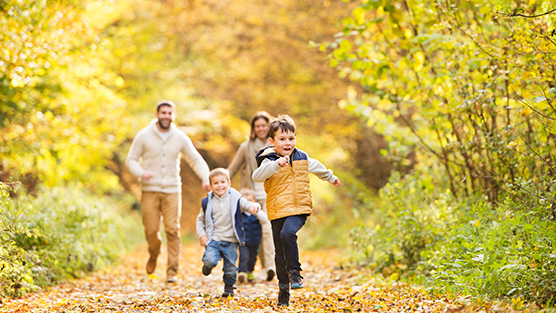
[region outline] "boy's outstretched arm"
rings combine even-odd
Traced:
[[[314,174],[321,179],[327,181],[335,186],[339,186],[340,182],[338,178],[334,175],[332,170],[328,169],[319,161],[315,159],[309,157],[308,160],[308,170],[309,172]]]
[[[281,166],[278,162],[279,160],[284,158],[281,158],[275,161],[272,161],[268,159],[265,159],[258,168],[254,171],[252,175],[252,179],[257,182],[263,182],[270,177],[275,174],[280,170]]]
[[[251,202],[246,199],[242,197],[240,200],[240,210],[243,212],[248,212],[252,214],[253,215],[257,215],[257,214],[261,208],[260,204],[255,202]]]

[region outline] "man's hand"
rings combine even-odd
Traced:
[[[287,166],[289,161],[289,156],[286,156],[282,157],[275,161],[282,167]]]
[[[206,182],[204,182],[203,181],[202,186],[204,189],[204,190],[208,192],[212,190],[210,183]]]
[[[200,244],[202,247],[206,248],[208,245],[208,238],[207,236],[203,236],[199,238]]]
[[[142,175],[141,178],[143,181],[147,181],[151,179],[153,177],[153,173],[151,171],[147,170],[145,170]]]
[[[338,186],[340,185],[340,180],[337,178],[332,184],[337,187]]]
[[[257,215],[257,213],[258,213],[260,209],[260,205],[257,203],[255,204],[253,204],[250,208],[250,213],[253,215]]]

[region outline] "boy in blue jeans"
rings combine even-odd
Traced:
[[[211,171],[209,175],[210,185],[212,189],[202,201],[202,207],[196,221],[196,228],[200,243],[205,249],[202,259],[203,263],[202,272],[207,277],[220,260],[223,259],[223,279],[225,286],[222,298],[233,297],[233,291],[237,276],[237,269],[236,264],[238,253],[238,245],[245,245],[245,236],[241,212],[249,211],[252,214],[257,214],[260,208],[260,204],[247,201],[238,191],[232,188],[229,173],[225,168],[218,168]]]
[[[296,127],[290,116],[280,115],[271,122],[269,128],[270,141],[271,146],[261,149],[256,156],[258,167],[253,173],[252,177],[254,181],[264,182],[264,187],[267,194],[267,214],[271,222],[275,247],[275,263],[279,285],[278,304],[288,306],[290,296],[290,284],[292,289],[303,288],[297,241],[297,233],[304,225],[308,216],[312,213],[312,200],[309,182],[309,173],[313,173],[321,179],[329,182],[335,186],[341,185],[339,179],[319,161],[311,158],[304,152],[296,148]]]
[[[253,273],[259,251],[259,247],[262,241],[262,222],[269,223],[265,212],[261,210],[256,216],[245,212],[242,213],[245,232],[245,245],[239,247],[238,283],[242,284],[246,281],[250,282],[254,282],[254,275]],[[243,197],[249,201],[256,203],[254,191],[250,189],[241,189],[240,191]]]

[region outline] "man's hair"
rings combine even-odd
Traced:
[[[258,111],[251,120],[250,124],[251,128],[250,139],[252,140],[256,138],[257,137],[255,131],[255,122],[260,119],[264,119],[268,124],[272,120],[272,116],[270,114],[265,111]]]
[[[271,122],[269,126],[269,136],[274,139],[275,135],[275,133],[279,130],[283,132],[283,133],[288,132],[296,133],[296,128],[295,124],[293,120],[290,116],[286,115],[279,115],[278,117],[274,118]]]
[[[167,106],[171,107],[175,109],[176,106],[175,105],[172,101],[168,100],[163,100],[159,102],[158,101],[157,108],[157,114],[162,106]]]
[[[228,179],[226,180],[230,181],[230,175],[228,170],[224,168],[216,168],[212,170],[211,170],[209,174],[209,181],[212,185],[212,181],[213,177],[221,175],[223,175]]]

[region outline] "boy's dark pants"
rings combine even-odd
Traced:
[[[258,252],[259,248],[259,245],[246,245],[244,246],[239,246],[239,261],[238,272],[253,272],[257,259]]]
[[[275,261],[277,277],[280,284],[285,284],[289,283],[289,279],[288,272],[294,270],[301,271],[301,265],[299,261],[299,253],[297,241],[297,232],[305,225],[308,214],[298,215],[290,216],[274,220],[271,221],[275,248]]]

